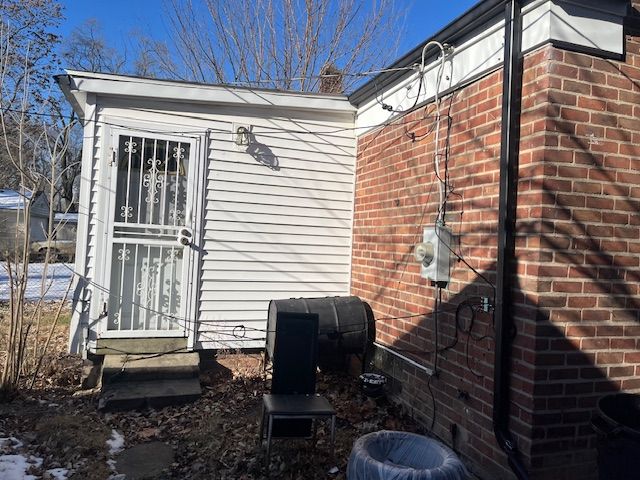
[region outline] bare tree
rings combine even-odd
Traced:
[[[0,46],[0,109],[6,134],[0,152],[0,182],[4,187],[19,188],[20,175],[26,173],[19,170],[15,163],[21,149],[34,149],[40,128],[34,128],[34,118],[29,112],[42,110],[51,86],[51,74],[57,68],[54,51],[59,38],[52,31],[52,27],[56,26],[61,18],[60,6],[50,0],[0,0],[0,36],[2,40]],[[36,166],[32,163],[26,167],[32,170]]]
[[[89,19],[82,24],[74,29],[64,43],[62,51],[62,58],[66,66],[64,67],[92,72],[115,73],[121,73],[125,70],[126,62],[126,51],[121,53],[107,44],[100,24],[97,19]]]
[[[186,80],[221,83],[238,82],[248,85],[303,91],[316,91],[320,89],[320,78],[323,70],[340,71],[329,75],[346,75],[341,87],[348,89],[361,78],[354,74],[384,65],[395,56],[404,13],[398,11],[393,0],[366,1],[362,0],[204,0],[166,0],[165,8],[171,31],[170,39],[167,43],[155,42],[156,63],[164,76]]]
[[[55,178],[55,183],[51,186],[50,201],[59,210],[77,211],[77,201],[79,177],[81,170],[82,140],[82,129],[74,112],[62,106],[66,103],[60,99],[50,100],[48,122],[40,127],[46,131],[45,139],[63,136],[59,141],[64,145],[65,149],[57,149],[54,156],[50,148],[43,149],[43,157],[41,172],[47,180]],[[57,163],[55,165],[51,164],[52,159]]]
[[[56,130],[43,108],[52,104],[48,96],[49,73],[54,61],[53,52],[57,37],[48,31],[57,24],[60,17],[60,8],[49,0],[0,0],[0,121],[0,153],[4,164],[1,169],[9,169],[13,172],[21,199],[15,230],[15,243],[11,251],[7,252],[5,265],[9,278],[9,315],[0,317],[4,355],[0,376],[0,393],[11,392],[17,388],[20,378],[30,371],[37,372],[51,335],[42,342],[38,332],[42,301],[37,302],[35,308],[28,312],[26,294],[29,275],[29,256],[31,233],[31,210],[38,193],[48,186],[51,195],[59,181],[56,169],[67,149],[67,127],[52,136]],[[49,209],[49,239],[54,233],[53,210]],[[43,282],[42,299],[46,294],[46,286]],[[53,321],[54,326],[60,314],[60,308]],[[50,172],[50,177],[43,175],[43,171]]]

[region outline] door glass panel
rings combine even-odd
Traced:
[[[178,231],[186,225],[187,197],[187,177],[189,165],[190,143],[124,135],[119,137],[114,209],[114,223],[112,227],[112,249],[107,331],[138,331],[185,330],[180,322],[184,247],[177,242]]]
[[[183,248],[174,246],[147,246],[139,244],[114,243],[110,291],[115,294],[110,295],[108,329],[121,331],[142,330],[179,330],[182,326],[179,319],[181,311],[181,284],[183,264]]]
[[[186,143],[130,136],[120,136],[118,152],[118,176],[116,189],[115,222],[184,226],[187,194],[187,173],[190,145]]]

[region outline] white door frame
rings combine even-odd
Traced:
[[[109,129],[104,138],[108,155],[103,156],[103,162],[105,175],[101,176],[102,187],[106,193],[100,197],[103,202],[103,208],[99,216],[104,225],[103,229],[102,256],[102,261],[96,263],[96,279],[99,284],[100,302],[93,301],[94,318],[98,318],[96,325],[97,338],[149,338],[168,337],[189,338],[189,348],[193,348],[194,331],[197,324],[197,294],[201,244],[202,216],[203,174],[207,171],[203,161],[203,136],[185,135],[173,132],[158,131],[157,125],[140,126],[130,128],[118,127]],[[184,247],[176,241],[176,246],[183,247],[183,257],[180,312],[177,316],[183,324],[180,328],[173,330],[109,330],[107,327],[109,314],[105,306],[109,306],[111,263],[114,242],[115,202],[117,179],[118,142],[121,135],[187,143],[190,145],[187,178],[188,193],[186,199],[185,226],[192,231],[192,243]]]

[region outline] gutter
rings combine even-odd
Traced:
[[[627,35],[640,36],[640,12],[629,2],[626,15],[624,18],[624,33]]]
[[[510,0],[505,7],[505,33],[503,83],[499,193],[498,228],[498,254],[496,270],[496,291],[494,317],[495,329],[494,387],[493,396],[493,427],[496,440],[501,449],[506,453],[509,465],[519,480],[525,480],[529,478],[516,443],[509,429],[511,343],[515,329],[513,321],[511,279],[515,265],[516,201],[517,197],[522,87],[523,57],[521,45],[522,33],[521,0]]]

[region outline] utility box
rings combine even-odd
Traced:
[[[430,280],[440,286],[446,285],[450,279],[450,258],[452,238],[451,231],[445,227],[439,226],[425,228],[423,235],[423,242],[417,245],[415,251],[416,259],[421,262],[421,276]]]

